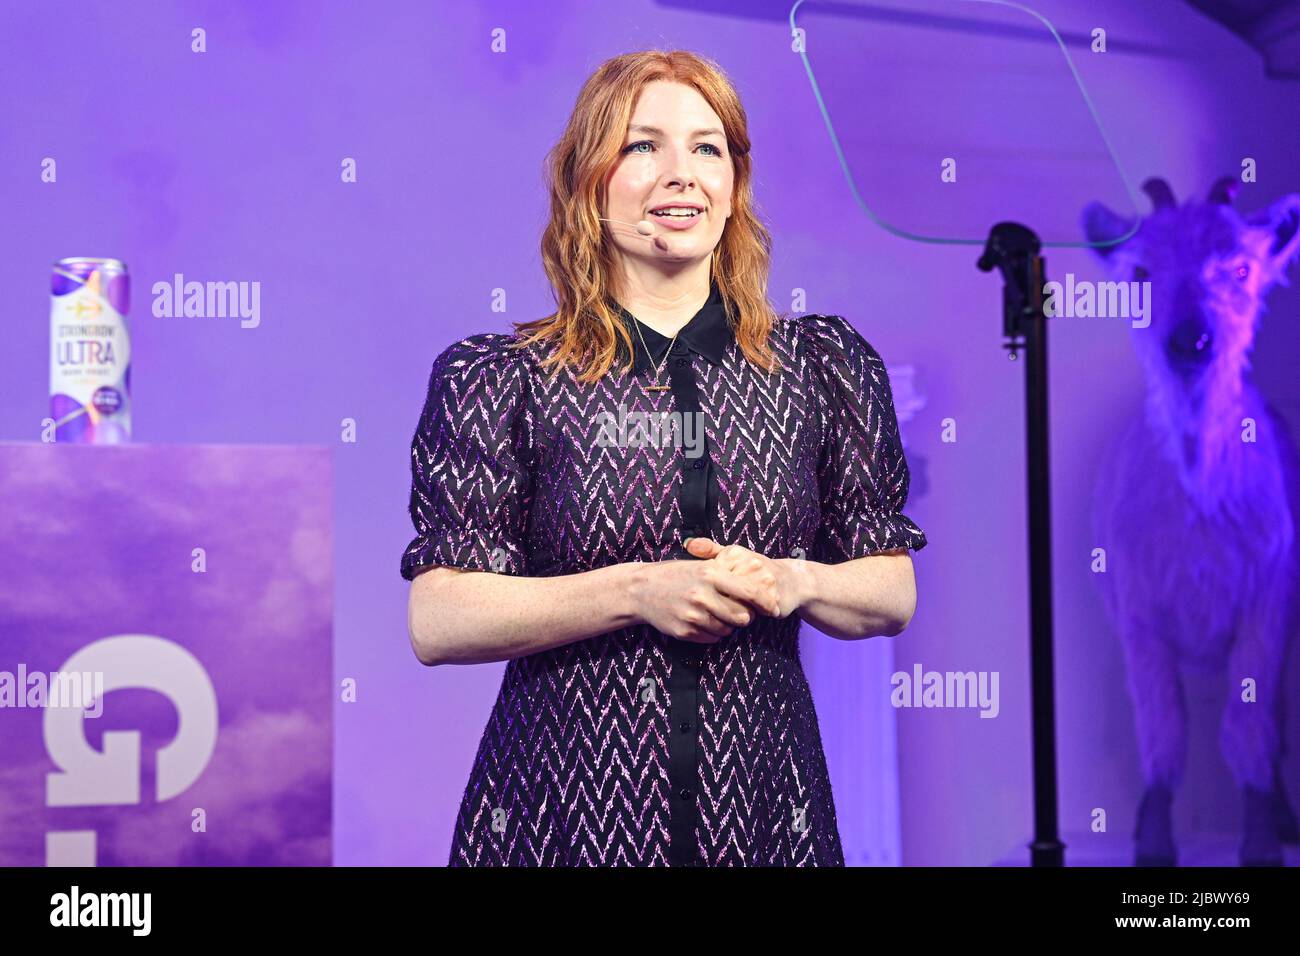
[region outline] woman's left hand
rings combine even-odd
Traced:
[[[799,575],[789,561],[770,558],[738,545],[722,545],[707,537],[693,537],[686,543],[686,550],[695,557],[719,561],[733,573],[753,577],[763,587],[768,600],[763,602],[766,606],[755,606],[756,611],[767,616],[784,617],[794,612],[802,604],[803,596]]]

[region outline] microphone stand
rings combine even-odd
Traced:
[[[1027,468],[1031,636],[1030,641],[1031,693],[1035,834],[1030,845],[1031,866],[1064,866],[1064,845],[1058,837],[1058,820],[1053,661],[1048,376],[1046,315],[1043,308],[1045,264],[1038,235],[1020,223],[1002,222],[993,226],[977,266],[984,273],[997,267],[1003,278],[1003,333],[1011,361],[1017,360],[1017,349],[1025,349]]]

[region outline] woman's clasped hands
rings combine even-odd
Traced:
[[[793,566],[800,559],[773,559],[738,545],[723,545],[708,538],[695,537],[688,540],[685,547],[692,556],[705,560],[669,560],[642,565],[633,590],[641,619],[659,631],[677,639],[699,643],[715,643],[739,627],[747,626],[759,615],[777,618],[792,614],[802,602],[799,571]]]

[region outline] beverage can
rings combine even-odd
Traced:
[[[50,380],[51,416],[55,424],[55,441],[65,442],[114,444],[131,440],[130,377],[130,343],[126,320],[129,304],[129,279],[126,266],[120,259],[75,257],[58,260],[53,266],[51,292],[51,369]]]

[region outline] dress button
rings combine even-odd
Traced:
[[[688,360],[684,358],[679,358],[675,360],[675,364],[679,367],[687,366]]]
[[[687,787],[684,787],[679,790],[679,797],[683,800],[689,800],[693,793],[691,789]]]
[[[703,459],[697,459],[692,462],[691,468],[696,470],[700,469],[704,467],[704,463]]]
[[[690,722],[682,721],[679,726],[680,732],[684,733],[688,733],[691,728]]]

